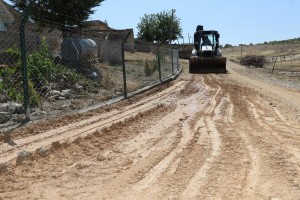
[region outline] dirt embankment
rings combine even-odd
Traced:
[[[11,142],[0,144],[0,161],[6,164],[0,165],[0,199],[300,199],[300,155],[300,127],[299,123],[300,103],[299,92],[289,91],[281,87],[268,85],[269,82],[263,82],[244,75],[242,67],[233,63],[228,63],[229,74],[187,74],[187,61],[182,61],[185,70],[178,80],[126,102],[121,102],[103,110],[99,110],[68,123],[69,118],[61,119],[65,125],[48,124],[47,128],[34,125],[35,130],[39,128],[39,134],[31,134],[32,128],[22,129],[22,134],[16,132]],[[15,157],[23,149],[32,153],[17,159]]]

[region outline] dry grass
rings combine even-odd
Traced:
[[[223,55],[229,59],[237,61],[239,61],[241,57],[242,54],[243,58],[245,56],[251,55],[264,56],[270,60],[274,57],[285,56],[289,56],[293,55],[300,54],[300,43],[296,43],[294,44],[289,44],[267,45],[263,45],[243,46],[242,49],[242,53],[241,50],[241,46],[224,49],[222,49],[222,51]],[[287,61],[271,62],[267,63],[264,67],[269,68],[273,68],[274,64],[275,64],[275,69],[279,70],[292,71],[300,71],[300,61],[298,60],[292,60],[292,62],[289,58]]]
[[[103,77],[101,83],[103,86],[104,87],[107,89],[111,89],[113,86],[112,76],[111,72],[107,69],[106,69],[103,75]]]
[[[287,55],[300,54],[300,43],[295,43],[297,44],[290,44],[270,45],[263,45],[243,46],[242,49],[242,54],[243,56],[248,55],[262,55],[268,57],[280,56]],[[235,47],[224,49],[222,49],[223,55],[230,59],[236,59],[240,57],[241,57],[241,47],[237,46],[239,47]]]
[[[148,53],[138,52],[133,53],[129,52],[125,52],[125,60],[130,61],[137,61],[141,60],[146,61],[146,59],[150,60],[154,60],[156,59],[156,55],[152,53]]]
[[[281,71],[287,71],[296,72],[300,72],[300,60],[296,60],[298,61],[282,61],[276,62],[275,66],[274,66],[274,62],[272,63],[267,63],[265,66],[265,68],[269,69],[273,69],[273,66],[274,68],[275,69]]]
[[[140,87],[141,89],[141,84],[140,84],[137,82],[131,81],[127,83],[127,90],[130,92],[138,90]]]

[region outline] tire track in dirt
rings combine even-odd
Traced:
[[[225,134],[221,129],[210,126],[216,124],[218,128],[223,121],[220,117],[220,115],[231,121],[233,120],[233,105],[229,102],[229,98],[224,97],[223,91],[221,94],[219,87],[210,82],[210,87],[214,88],[213,91],[209,91],[204,98],[208,101],[206,105],[206,109],[199,113],[194,118],[195,122],[191,126],[196,128],[194,138],[198,142],[194,143],[190,143],[184,153],[178,155],[178,159],[175,159],[176,171],[173,166],[169,168],[174,172],[172,175],[179,178],[181,184],[178,183],[178,180],[166,175],[160,179],[161,184],[157,184],[156,189],[162,195],[156,195],[154,199],[160,199],[168,194],[172,194],[171,197],[177,199],[203,199],[209,196],[209,192],[207,195],[201,195],[203,190],[207,189],[206,185],[213,184],[208,180],[214,178],[216,174],[210,174],[210,171],[215,171],[215,165],[219,165],[227,159],[218,159],[218,157],[213,157],[212,135],[211,132],[214,131]],[[195,180],[200,180],[199,185],[195,184]],[[206,187],[201,189],[201,184]],[[214,161],[210,163],[210,157]],[[221,143],[216,146],[222,147]],[[147,192],[143,194],[150,196]],[[211,77],[206,80],[213,80]],[[239,190],[241,194],[241,188],[236,189]],[[199,145],[198,149],[195,144]],[[223,152],[219,152],[220,156]],[[194,157],[198,157],[197,161]],[[163,190],[158,189],[163,187]],[[203,101],[199,99],[201,103]],[[203,174],[206,176],[203,178]],[[160,191],[165,191],[166,193],[162,192]]]
[[[272,141],[272,145],[276,146],[271,149],[273,150],[267,153],[272,155],[270,161],[269,165],[274,165],[274,163],[282,165],[283,171],[287,171],[289,172],[288,176],[286,173],[282,173],[282,171],[276,173],[277,177],[280,172],[284,178],[280,180],[283,182],[290,182],[287,184],[290,184],[295,187],[295,186],[299,188],[300,179],[295,177],[291,177],[290,174],[296,174],[300,173],[300,167],[293,167],[285,164],[292,163],[296,164],[300,162],[300,158],[299,151],[300,153],[299,144],[299,137],[296,136],[297,131],[287,123],[285,119],[277,109],[272,109],[268,112],[268,116],[277,117],[276,123],[269,124],[270,119],[259,115],[257,111],[259,109],[255,104],[248,101],[251,105],[253,114],[257,123],[262,130],[268,138],[268,141]],[[294,144],[292,146],[289,144]]]
[[[265,181],[262,175],[265,175],[267,168],[272,168],[269,163],[266,164],[265,160],[267,160],[265,155],[271,152],[275,152],[276,147],[265,152],[266,147],[277,146],[282,146],[282,141],[286,140],[283,134],[281,139],[278,135],[282,134],[282,123],[278,117],[272,106],[268,105],[263,107],[260,102],[256,99],[255,95],[241,95],[237,100],[246,105],[239,106],[240,104],[235,103],[236,110],[239,110],[237,116],[239,116],[236,120],[239,133],[245,144],[249,158],[245,160],[245,164],[248,164],[250,167],[245,178],[245,182],[242,187],[243,191],[241,195],[246,199],[261,198],[264,194],[260,192],[262,183],[266,182]],[[270,124],[268,121],[273,118],[276,118],[276,123]],[[290,149],[291,147],[285,148],[291,150],[289,153],[296,152],[295,149]],[[279,175],[276,173],[269,176],[274,177]],[[265,141],[270,141],[266,144],[262,145],[261,143],[265,143]],[[293,130],[286,126],[285,129],[290,129],[293,133]],[[274,198],[271,196],[267,196],[264,198]],[[272,170],[268,170],[268,173],[271,174]],[[240,116],[244,112],[244,117]],[[285,143],[288,147],[289,142]],[[288,154],[285,156],[289,157]],[[283,159],[279,157],[278,159]],[[276,124],[279,123],[280,125]]]
[[[272,135],[275,140],[276,138],[276,140],[278,144],[283,144],[281,143],[287,144],[294,143],[294,147],[289,147],[284,150],[287,151],[298,159],[300,160],[300,155],[296,152],[300,152],[299,145],[300,147],[300,139],[298,134],[297,136],[297,130],[288,123],[282,114],[274,107],[273,106],[265,112],[261,111],[259,111],[263,108],[258,106],[260,105],[253,102],[253,103],[249,100],[247,100],[247,104],[248,102],[251,106],[252,112],[257,123],[260,127]],[[268,115],[264,116],[265,113],[268,113]]]
[[[163,131],[164,127],[160,129],[154,126],[153,129],[157,131],[156,137],[163,141],[167,138],[172,138],[175,136],[179,139],[178,143],[163,142],[163,145],[159,142],[156,143],[149,148],[149,146],[139,146],[139,150],[134,153],[143,152],[140,159],[136,159],[134,163],[138,163],[138,167],[133,166],[134,171],[138,171],[138,174],[131,173],[133,169],[121,176],[122,178],[119,177],[118,182],[113,182],[102,189],[104,190],[109,190],[109,189],[113,183],[115,189],[117,188],[118,197],[115,196],[114,198],[122,197],[128,199],[137,199],[136,195],[145,195],[145,191],[139,191],[144,189],[143,186],[143,181],[147,180],[149,184],[156,184],[157,180],[161,178],[162,174],[169,173],[168,169],[172,167],[169,166],[171,165],[174,152],[178,153],[182,149],[177,147],[184,145],[185,141],[190,140],[183,136],[183,127],[187,127],[190,116],[188,116],[196,111],[191,110],[179,109],[187,106],[185,101],[181,102],[176,102],[172,102],[177,104],[177,109],[173,112],[163,118],[162,119],[162,124],[166,124],[169,130],[168,135]],[[132,188],[130,194],[128,194],[124,191],[128,191],[122,182],[126,182],[127,177],[129,177],[134,180],[141,180],[137,182],[135,181],[131,181],[133,189],[136,185],[137,192],[132,193]],[[149,134],[155,134],[150,128],[149,132],[137,137],[136,139],[149,138]],[[174,124],[172,119],[177,123],[178,131],[179,135],[174,134]],[[162,166],[163,169],[160,169],[157,171],[152,170],[157,166]],[[112,198],[111,196],[107,196],[107,198]],[[192,97],[190,101],[194,101]],[[133,147],[130,151],[134,151]],[[139,168],[144,166],[143,169]],[[175,147],[174,144],[178,144]],[[202,92],[205,93],[205,90]],[[143,142],[144,144],[147,142]],[[156,176],[152,176],[154,174]]]
[[[176,112],[176,109],[172,115],[172,116],[178,119],[178,113],[183,112],[186,116],[183,118],[181,118],[180,133],[180,141],[176,147],[162,160],[156,165],[146,174],[144,179],[143,179],[133,187],[136,191],[140,192],[144,190],[158,181],[163,174],[165,174],[168,169],[173,169],[171,170],[176,171],[180,163],[177,157],[181,157],[182,153],[187,147],[195,137],[195,128],[190,126],[191,119],[193,119],[196,111],[199,110],[198,99],[200,99],[206,94],[208,89],[204,89],[203,91],[184,100],[184,102],[189,102],[189,109],[187,110],[185,109],[186,103],[180,103],[180,107],[179,105]],[[181,94],[185,94],[194,93],[198,91],[198,89],[194,89],[198,86],[193,86],[192,82],[186,85],[188,86],[182,90]],[[195,109],[190,109],[191,106]],[[169,120],[173,118],[170,116]]]
[[[294,175],[299,173],[299,167],[295,167],[292,163],[298,163],[300,158],[293,158],[292,156],[295,149],[291,149],[290,145],[282,143],[275,134],[279,134],[270,128],[266,130],[258,124],[258,126],[253,129],[248,131],[249,137],[252,142],[256,147],[256,149],[260,149],[260,153],[255,154],[258,155],[263,155],[260,163],[261,167],[260,174],[261,174],[259,183],[256,187],[254,191],[256,191],[256,196],[261,196],[264,198],[277,198],[290,199],[289,195],[296,194],[295,191],[299,190],[299,178]]]
[[[282,128],[283,130],[284,128],[286,132],[289,132],[295,135],[296,136],[300,136],[300,128],[299,124],[291,124],[277,108],[275,104],[274,106],[273,103],[269,102],[261,97],[257,95],[258,100],[256,101],[256,105],[261,105],[259,104],[263,103],[264,107],[270,107],[270,105],[277,116],[278,117],[274,116],[276,124],[276,126]],[[286,127],[293,128],[290,130],[291,129],[286,129]],[[296,131],[296,132],[294,131],[295,129]],[[261,113],[264,114],[266,113]],[[275,119],[278,118],[277,120]],[[297,130],[298,128],[298,132]]]
[[[239,127],[245,127],[245,129],[240,131],[241,134],[249,150],[248,152],[253,152],[250,156],[253,161],[248,163],[252,166],[252,170],[248,173],[242,196],[247,199],[260,198],[285,198],[289,199],[287,189],[293,194],[296,192],[291,190],[299,180],[292,177],[283,172],[287,171],[290,173],[298,173],[288,164],[286,167],[282,166],[281,171],[273,170],[274,166],[283,165],[290,163],[295,163],[299,162],[299,158],[291,159],[291,155],[295,154],[295,152],[299,152],[299,149],[291,148],[291,142],[295,144],[295,141],[291,140],[287,137],[287,133],[293,134],[297,133],[294,128],[289,126],[278,114],[272,105],[261,105],[261,99],[256,96],[251,94],[252,98],[243,98],[246,105],[244,110],[249,113],[244,117],[239,117],[239,120],[248,118],[245,124]],[[265,177],[272,177],[273,183],[277,182],[280,186],[284,183],[290,187],[277,187],[277,189],[273,189],[274,187],[266,189],[271,181],[264,178]],[[273,118],[275,119],[276,123],[268,123]],[[293,182],[292,185],[287,183],[287,180]],[[288,132],[283,132],[283,128],[287,131]],[[251,146],[247,145],[250,141]],[[284,150],[281,146],[285,146]],[[250,109],[247,111],[247,106]],[[256,176],[256,181],[251,179],[255,179]]]
[[[222,89],[218,86],[218,88],[214,95],[212,97],[209,104],[210,104],[209,108],[205,111],[204,118],[203,120],[207,129],[207,133],[209,134],[210,139],[211,151],[209,156],[205,161],[205,162],[190,181],[189,182],[186,189],[185,190],[180,197],[188,199],[193,199],[197,197],[199,189],[205,184],[207,171],[211,168],[215,161],[218,157],[220,153],[221,142],[220,135],[217,129],[216,130],[215,120],[211,115],[216,112],[217,104],[216,98]],[[206,87],[210,87],[207,84]]]
[[[182,81],[177,82],[182,84],[164,90],[150,97],[140,98],[141,101],[117,110],[112,110],[108,113],[88,118],[93,119],[79,128],[103,122],[106,116],[120,117],[119,113],[145,109],[108,125],[88,135],[78,135],[74,140],[55,148],[45,157],[35,157],[18,166],[0,166],[0,199],[105,199],[251,199],[300,199],[300,160],[298,156],[299,148],[299,124],[288,118],[280,107],[271,103],[263,93],[234,80],[235,73],[222,75],[216,74],[192,75],[186,74]]]
[[[260,174],[260,154],[259,149],[255,148],[252,143],[248,135],[248,134],[251,129],[245,119],[249,119],[249,112],[245,111],[245,105],[243,105],[245,102],[245,97],[243,102],[240,104],[236,104],[237,101],[241,101],[241,97],[237,95],[232,95],[232,102],[237,106],[232,106],[232,110],[235,110],[235,119],[232,119],[230,126],[237,127],[237,130],[230,130],[236,133],[242,139],[245,150],[242,154],[245,154],[244,158],[241,160],[247,167],[244,175],[244,179],[241,183],[241,190],[239,196],[247,199],[247,198],[252,199],[255,195],[255,189],[258,183],[259,178]],[[242,112],[245,117],[240,117]]]
[[[0,163],[4,163],[13,160],[22,149],[33,152],[38,148],[42,146],[50,146],[53,142],[58,141],[75,138],[81,135],[85,135],[90,134],[94,132],[98,129],[105,126],[118,121],[123,120],[140,112],[144,112],[155,107],[155,106],[159,105],[161,101],[177,89],[178,90],[186,84],[186,82],[182,81],[175,85],[165,90],[161,93],[151,96],[150,98],[139,101],[138,103],[130,106],[125,110],[123,109],[117,113],[113,112],[112,114],[102,116],[98,116],[87,119],[81,122],[72,124],[37,135],[31,137],[23,138],[13,142],[17,145],[10,146],[6,144],[0,145],[0,153],[1,151]]]
[[[169,174],[174,174],[179,175],[180,171],[185,168],[186,170],[190,171],[184,163],[186,159],[188,148],[193,151],[187,154],[194,154],[195,149],[194,141],[201,144],[201,140],[207,141],[211,143],[211,147],[205,148],[214,151],[209,153],[210,157],[218,155],[218,150],[220,143],[218,136],[213,135],[218,131],[214,126],[212,117],[203,117],[203,112],[206,116],[213,115],[214,112],[220,112],[215,110],[218,106],[215,98],[220,91],[220,88],[214,91],[215,95],[211,96],[206,93],[208,92],[212,92],[208,86],[204,86],[207,88],[200,95],[194,96],[190,99],[188,98],[184,101],[189,103],[189,108],[193,107],[195,111],[199,110],[196,106],[205,99],[207,101],[204,105],[211,105],[207,108],[200,113],[193,113],[189,111],[183,113],[187,113],[188,119],[182,120],[181,131],[183,134],[190,133],[187,135],[182,135],[178,144],[172,151],[157,164],[152,167],[147,173],[143,175],[144,178],[133,186],[135,193],[128,196],[123,194],[122,198],[136,199],[142,194],[151,197],[149,196],[155,195],[153,192],[154,188],[164,188],[164,190],[173,190],[174,195],[177,196],[182,192],[174,191],[176,184],[171,184],[168,189],[164,184],[160,184],[160,182],[165,183],[169,181],[169,183],[174,183],[174,180],[169,179]],[[194,176],[193,174],[185,174],[182,178],[182,182],[189,182],[189,179]],[[206,134],[201,131],[201,135],[197,135],[199,129],[203,129],[205,127],[207,128],[207,138],[200,137]],[[178,106],[178,110],[186,111],[182,107]],[[203,169],[209,168],[209,164],[207,163]],[[198,170],[198,166],[196,170],[192,170],[195,174]],[[202,119],[199,120],[198,116],[202,116]],[[191,84],[186,84],[190,87],[191,87]],[[207,159],[206,163],[210,160],[212,159]],[[204,126],[200,128],[201,124]],[[176,110],[172,115],[177,112]],[[197,156],[203,156],[201,154]],[[150,190],[147,188],[153,188]],[[190,176],[190,178],[185,179]],[[203,158],[204,162],[205,158]]]
[[[246,175],[257,177],[258,169],[256,168],[257,162],[256,152],[251,145],[251,144],[244,135],[240,135],[240,132],[235,130],[237,126],[235,121],[240,121],[234,115],[236,112],[235,106],[236,102],[235,98],[231,97],[233,88],[222,85],[212,77],[210,77],[208,84],[212,85],[216,88],[222,87],[222,89],[215,99],[217,102],[213,113],[212,111],[212,119],[219,134],[221,141],[219,155],[214,160],[210,169],[206,170],[205,177],[206,181],[201,181],[197,184],[195,184],[194,189],[196,192],[188,194],[190,192],[183,193],[182,198],[187,199],[235,199],[240,197],[243,193],[243,188],[246,187],[250,188],[257,183],[251,182],[252,185],[248,185]],[[239,160],[243,163],[246,163],[245,166],[236,161]],[[225,179],[219,177],[227,177]]]
[[[106,130],[102,130],[102,134],[96,132],[92,135],[80,138],[64,147],[57,149],[49,155],[49,158],[39,159],[34,163],[34,168],[30,163],[18,167],[13,171],[19,179],[20,185],[9,181],[13,176],[7,174],[7,180],[5,182],[7,192],[11,190],[14,191],[18,188],[22,191],[33,185],[38,185],[43,188],[48,188],[42,198],[47,199],[52,196],[50,191],[55,191],[61,194],[66,194],[66,191],[73,193],[72,199],[78,199],[77,196],[86,195],[84,191],[79,191],[85,186],[89,186],[92,188],[95,182],[103,183],[103,181],[111,179],[113,175],[119,174],[120,170],[127,170],[122,168],[132,164],[132,162],[126,157],[118,157],[122,153],[111,141],[116,140],[124,135],[122,130],[123,128],[130,137],[130,131],[143,130],[140,124],[135,124],[135,122],[138,118],[132,118],[131,120],[127,120],[125,128],[123,123],[116,124]],[[164,115],[165,106],[145,114],[147,116],[140,115],[139,118],[144,117],[146,121],[150,116],[151,121],[155,120],[155,113],[158,117]],[[44,186],[41,180],[45,175],[53,177],[53,181],[51,185],[45,184]],[[64,177],[68,177],[68,181],[73,187],[62,184]],[[98,178],[100,174],[101,179],[97,181],[94,180],[94,177]],[[27,185],[28,181],[32,181],[36,179],[32,184]],[[89,178],[88,182],[83,181],[84,177]],[[28,172],[25,174],[21,174],[24,169]],[[131,126],[136,126],[138,127],[131,130]],[[100,155],[94,155],[94,154],[100,151]],[[91,180],[96,181],[90,184],[89,184]],[[0,190],[4,190],[1,185]],[[69,177],[71,174],[75,177]],[[53,168],[49,167],[53,164]],[[97,191],[98,187],[94,190]],[[101,169],[99,174],[99,168]],[[95,169],[90,171],[89,169]]]

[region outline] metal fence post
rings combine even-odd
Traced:
[[[174,44],[171,49],[171,53],[172,67],[172,75],[174,75],[174,59],[173,52]]]
[[[176,53],[177,57],[177,70],[180,71],[179,66],[179,50],[180,46],[179,44],[177,51],[177,55]]]
[[[128,32],[126,36],[122,42],[121,46],[122,56],[122,61],[123,75],[124,91],[124,97],[126,100],[127,96],[127,81],[126,72],[125,57],[125,49],[124,47],[125,43],[130,35],[131,33],[132,32]]]
[[[158,68],[159,74],[159,79],[162,83],[161,65],[161,63],[160,59],[161,61],[160,56],[160,47],[162,44],[162,43],[161,41],[158,45],[157,50],[157,54],[158,66],[159,70]]]
[[[27,64],[26,59],[26,47],[25,30],[25,26],[27,22],[29,17],[29,13],[31,12],[33,5],[33,1],[30,1],[30,3],[25,12],[22,20],[20,26],[20,44],[21,54],[22,68],[23,82],[24,98],[24,102],[25,114],[26,120],[30,121],[30,116],[29,97],[28,76]]]
[[[123,78],[123,82],[124,94],[124,98],[127,98],[127,88],[126,77],[125,58],[125,53],[124,42],[122,42],[121,47],[122,58],[122,62]]]
[[[171,49],[171,53],[172,67],[172,75],[174,75],[175,74],[174,69],[174,52],[173,52],[176,44],[174,44]]]

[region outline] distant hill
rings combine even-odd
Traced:
[[[276,41],[265,42],[262,44],[269,44],[273,45],[278,44],[287,44],[300,43],[300,38],[293,38],[295,39],[290,39],[277,41],[275,40]]]

